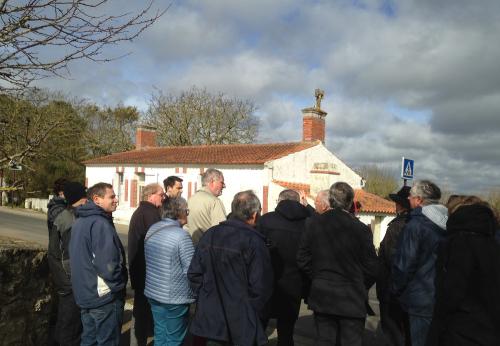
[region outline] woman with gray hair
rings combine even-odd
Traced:
[[[187,273],[194,252],[194,248],[190,235],[181,227],[187,223],[187,216],[189,212],[186,200],[180,197],[170,199],[163,205],[162,214],[162,220],[151,226],[146,235],[145,240],[146,280],[144,293],[150,303],[154,321],[154,331],[155,345],[159,346],[168,345],[182,345],[185,336],[187,331],[189,304],[194,302],[193,294],[188,284]]]

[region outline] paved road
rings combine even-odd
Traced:
[[[29,210],[21,209],[13,209],[5,207],[0,207],[0,235],[36,242],[44,246],[48,245],[48,235],[46,223],[46,214]],[[295,332],[295,346],[308,346],[314,344],[313,339],[315,334],[313,319],[311,313],[303,303],[301,309],[299,319],[296,325]],[[379,320],[378,315],[367,319],[366,327],[364,337],[364,345],[369,346],[380,346],[384,345],[383,339],[378,324]],[[122,338],[120,345],[122,346],[135,345],[134,339],[130,343],[131,312],[131,304],[133,304],[133,300],[129,298],[126,311]],[[117,224],[116,226],[120,237],[124,246],[127,247],[127,226]],[[268,333],[270,336],[270,345],[276,345],[276,334],[272,320],[268,329]],[[378,314],[378,302],[375,297],[375,291],[372,287],[370,291],[370,304]],[[128,296],[133,297],[128,286]]]
[[[48,243],[48,233],[45,213],[24,209],[16,208],[12,209],[8,207],[0,207],[0,235],[26,240],[38,243],[46,247]],[[116,227],[120,238],[124,246],[127,247],[128,242],[127,237],[128,226],[120,225],[117,224]]]

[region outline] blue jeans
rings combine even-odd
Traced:
[[[425,346],[426,344],[427,337],[432,319],[432,317],[428,317],[412,315],[409,315],[410,330],[411,340],[411,346]]]
[[[83,331],[81,337],[81,346],[93,346],[97,345],[118,346],[120,342],[121,331],[123,319],[124,301],[123,299],[115,299],[115,300],[97,308],[89,309],[81,309],[81,319],[83,327]]]
[[[150,298],[149,300],[154,321],[154,342],[155,346],[173,346],[182,345],[184,339],[187,332],[188,320],[189,304],[164,304]]]

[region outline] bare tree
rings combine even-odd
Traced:
[[[496,209],[497,213],[500,213],[500,186],[496,186],[498,187],[493,187],[487,194],[485,197],[485,200],[488,201],[493,208]]]
[[[10,96],[0,95],[0,167],[10,162],[15,162],[29,168],[28,160],[39,154],[39,149],[50,137],[54,132],[62,128],[66,128],[73,123],[76,114],[72,109],[71,105],[54,97],[55,96],[47,93],[37,90],[26,95],[21,99]],[[74,135],[69,132],[60,135],[70,138]]]
[[[86,128],[83,134],[83,139],[85,143],[85,149],[87,153],[87,157],[95,157],[108,155],[112,153],[130,150],[134,147],[133,142],[133,137],[139,116],[139,112],[135,107],[119,105],[114,108],[107,107],[102,109],[96,105],[90,104],[86,104],[77,108],[81,118],[85,120],[86,124]]]
[[[389,170],[381,168],[377,166],[373,165],[364,166],[359,169],[359,173],[366,181],[364,189],[369,192],[384,198],[388,198],[388,195],[393,192],[398,188],[398,182],[394,175]]]
[[[0,0],[0,83],[0,91],[7,89],[22,88],[28,86],[32,81],[49,76],[64,76],[68,71],[68,64],[72,61],[82,59],[89,59],[95,61],[108,61],[115,58],[102,56],[103,48],[120,42],[133,40],[144,30],[155,22],[166,10],[153,10],[151,1],[141,10],[135,13],[105,14],[105,7],[111,0]],[[50,54],[41,54],[50,51]]]
[[[209,144],[250,143],[256,139],[258,128],[258,121],[254,114],[256,107],[252,101],[228,97],[222,93],[212,94],[205,89],[199,89],[195,87],[183,92],[178,96],[170,94],[165,96],[161,91],[153,95],[149,105],[149,109],[145,117],[147,123],[157,128],[157,134],[160,144],[178,146]]]

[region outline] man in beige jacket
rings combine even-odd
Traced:
[[[188,201],[188,207],[189,211],[187,227],[192,237],[194,244],[196,245],[204,232],[213,226],[217,225],[222,221],[226,220],[226,214],[224,206],[222,202],[218,197],[222,194],[222,190],[225,188],[224,178],[223,173],[216,169],[210,168],[202,175],[202,189],[198,190]]]

